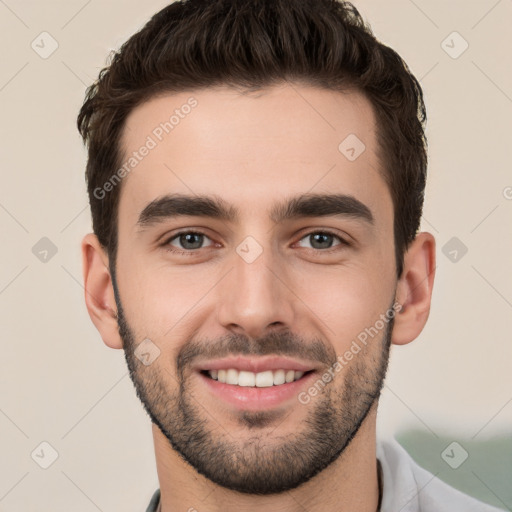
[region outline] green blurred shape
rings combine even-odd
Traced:
[[[434,474],[441,480],[453,487],[484,502],[505,510],[512,511],[512,435],[505,435],[488,439],[474,440],[446,435],[436,437],[432,432],[420,430],[405,430],[395,436],[396,440],[404,447],[417,464]],[[452,442],[456,442],[469,453],[469,457],[456,469],[451,468],[440,455]]]

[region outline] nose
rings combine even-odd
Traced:
[[[218,309],[218,321],[226,329],[237,334],[244,334],[254,339],[266,335],[270,330],[283,329],[291,330],[294,320],[293,293],[288,284],[283,268],[276,261],[272,261],[272,255],[266,249],[256,260],[249,263],[237,254],[234,255],[233,262],[234,267],[219,284],[217,291]]]

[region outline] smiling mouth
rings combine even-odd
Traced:
[[[242,387],[260,387],[258,388],[279,386],[294,382],[313,372],[314,370],[305,371],[289,370],[282,369],[274,370],[269,370],[257,373],[253,372],[228,368],[229,369],[211,370],[201,370],[200,373],[213,380],[226,384]]]

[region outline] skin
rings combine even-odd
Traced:
[[[194,509],[213,511],[256,511],[264,507],[277,511],[376,511],[378,490],[375,431],[378,397],[387,365],[389,344],[406,344],[418,337],[429,315],[435,265],[435,241],[430,233],[419,233],[406,251],[403,275],[396,277],[393,229],[393,204],[379,163],[375,130],[376,122],[370,103],[358,92],[342,93],[306,86],[282,84],[249,95],[223,87],[156,97],[137,107],[127,119],[122,142],[126,155],[139,148],[156,126],[193,96],[199,103],[123,180],[119,209],[116,279],[118,298],[115,294],[107,255],[92,232],[84,237],[82,244],[85,299],[89,313],[106,346],[124,350],[138,395],[151,416],[163,512]],[[191,367],[205,355],[214,358],[223,343],[233,354],[281,354],[295,357],[300,353],[317,368],[320,378],[366,328],[372,327],[396,300],[401,311],[305,406],[295,398],[268,411],[239,411],[211,393]],[[136,221],[147,203],[168,193],[216,195],[241,211],[238,223],[193,216],[169,219],[140,231]],[[304,193],[349,194],[366,205],[374,216],[373,224],[350,216],[306,217],[274,223],[268,215],[274,203]],[[199,230],[207,236],[192,256],[172,253],[163,244],[182,229]],[[352,132],[365,144],[366,150],[353,162],[340,153],[337,146]],[[147,337],[160,349],[160,356],[146,367],[134,355],[135,346]],[[248,235],[261,246],[262,254],[249,265],[235,250]],[[329,254],[308,236],[324,229],[334,233]],[[175,237],[170,248],[186,251],[183,241]],[[263,481],[274,481],[274,488],[264,488]],[[181,357],[188,353],[196,354],[189,362]]]

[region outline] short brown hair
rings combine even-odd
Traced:
[[[101,70],[97,81],[89,87],[77,120],[78,129],[88,149],[86,176],[94,231],[114,265],[117,251],[117,216],[121,185],[112,189],[104,198],[99,199],[93,192],[102,187],[122,164],[121,138],[126,118],[134,108],[157,94],[188,91],[219,85],[258,90],[286,80],[336,91],[358,90],[371,102],[376,116],[379,157],[394,205],[394,231],[397,275],[402,274],[404,253],[416,235],[422,214],[427,162],[427,143],[424,131],[426,114],[421,87],[405,63],[395,51],[379,42],[352,3],[334,0],[185,0],[172,3],[156,14],[112,56],[110,64]]]

